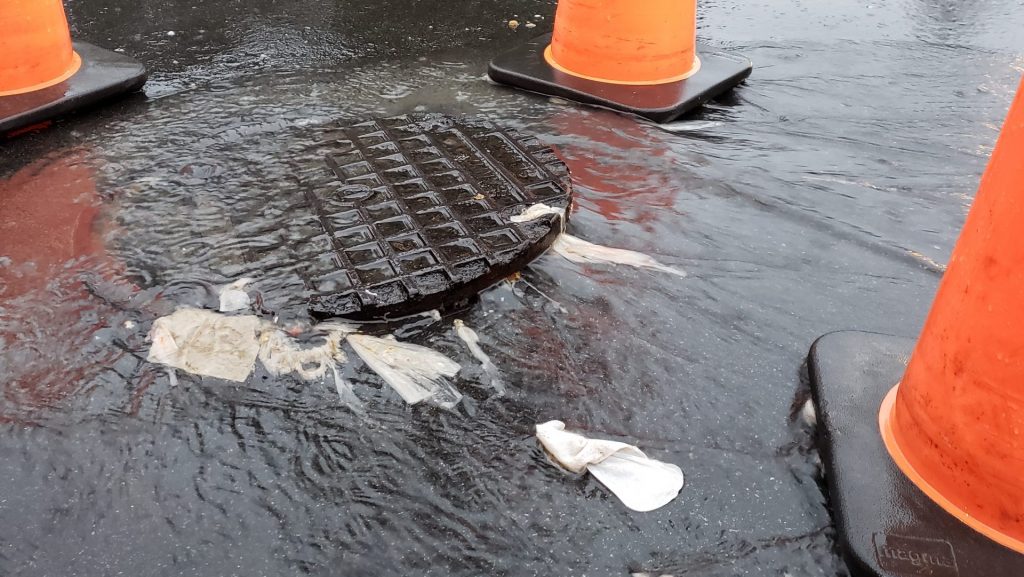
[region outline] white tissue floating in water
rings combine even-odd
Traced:
[[[219,310],[222,312],[230,312],[248,309],[251,301],[248,295],[243,288],[253,280],[249,278],[242,278],[222,288],[219,295]]]
[[[555,252],[570,261],[581,264],[619,264],[654,270],[685,277],[686,273],[679,269],[661,264],[650,256],[629,250],[606,247],[588,242],[568,234],[563,233],[556,238],[552,246]]]
[[[678,466],[651,459],[635,446],[613,441],[590,439],[578,434],[567,432],[563,422],[554,420],[536,426],[536,436],[544,448],[558,464],[575,473],[581,473],[585,470],[592,474],[630,509],[642,512],[651,511],[661,507],[673,500],[684,486],[684,475]]]
[[[361,409],[362,404],[338,370],[338,365],[348,360],[341,343],[347,339],[359,356],[410,404],[426,400],[445,408],[454,407],[462,398],[447,379],[456,375],[461,367],[443,354],[425,347],[396,341],[393,337],[379,338],[356,334],[356,326],[338,322],[324,322],[312,329],[322,335],[323,342],[309,346],[300,342],[276,325],[252,315],[226,315],[207,310],[184,308],[156,320],[150,333],[151,345],[148,361],[168,366],[173,383],[175,368],[194,374],[244,382],[252,372],[257,358],[272,376],[292,374],[306,380],[323,379],[330,371],[341,400],[354,409]],[[424,314],[432,323],[441,317],[436,310]],[[496,370],[487,358],[484,368],[496,375]]]
[[[349,343],[362,360],[390,386],[409,404],[415,404],[425,400],[444,408],[452,408],[462,399],[461,394],[446,380],[456,375],[460,369],[460,365],[442,354],[427,347],[397,341],[392,338],[381,338],[358,334],[352,334],[347,337]]]
[[[259,359],[264,366],[274,377],[294,372],[300,377],[306,380],[312,380],[323,378],[331,367],[347,360],[341,344],[347,333],[339,331],[328,331],[322,344],[304,348],[284,332],[275,328],[269,328],[261,333]]]
[[[516,223],[521,223],[531,221],[546,215],[552,214],[556,214],[564,217],[565,209],[552,207],[542,203],[538,203],[530,206],[518,215],[511,216],[509,221]]]
[[[306,380],[322,379],[330,371],[341,399],[354,409],[360,408],[362,404],[337,370],[337,365],[347,360],[341,345],[346,335],[355,331],[353,327],[340,323],[324,323],[315,328],[323,334],[323,343],[305,348],[274,324],[249,315],[239,316],[223,315],[212,311],[185,308],[155,321],[149,336],[152,342],[148,357],[148,361],[168,366],[172,386],[176,383],[175,368],[194,374],[244,382],[254,369],[257,357],[271,375],[278,376],[293,373]]]
[[[456,335],[465,343],[474,357],[480,361],[483,369],[490,378],[490,385],[500,394],[505,394],[505,386],[501,378],[498,370],[489,357],[479,346],[479,337],[475,331],[466,325],[463,321],[457,319],[453,322]]]
[[[259,359],[269,373],[276,376],[293,373],[306,380],[322,379],[329,370],[334,380],[337,391],[341,400],[354,409],[360,409],[362,404],[347,381],[345,381],[337,369],[337,365],[346,361],[348,357],[341,348],[342,342],[348,334],[356,331],[355,327],[342,323],[322,323],[314,329],[323,333],[324,342],[318,345],[304,348],[298,342],[276,327],[269,326],[260,336],[261,345]]]
[[[255,316],[225,316],[212,311],[185,308],[155,320],[149,336],[152,343],[147,360],[191,373],[239,382],[244,382],[253,369],[260,348],[258,338],[262,322]]]

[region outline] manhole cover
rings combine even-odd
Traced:
[[[548,248],[562,228],[557,215],[549,215],[520,224],[510,219],[537,202],[568,211],[572,190],[567,169],[551,148],[537,140],[483,121],[429,115],[376,119],[352,125],[324,128],[310,155],[314,163],[296,167],[300,182],[326,238],[317,275],[302,278],[311,292],[309,312],[318,317],[370,318],[402,315],[437,308],[465,298],[515,273]]]

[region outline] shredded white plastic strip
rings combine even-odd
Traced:
[[[687,276],[685,272],[680,269],[661,264],[650,256],[629,250],[606,247],[588,242],[568,234],[563,233],[555,239],[552,247],[555,252],[570,261],[581,264],[619,264],[659,271],[683,277]]]
[[[362,360],[404,399],[408,404],[415,404],[425,400],[444,408],[452,408],[461,400],[462,396],[447,379],[456,375],[460,369],[460,365],[439,352],[426,347],[397,341],[392,338],[381,338],[358,334],[352,334],[347,337],[349,343]]]
[[[699,122],[701,121],[682,121],[658,125],[658,127],[665,131],[677,133],[684,132],[694,132],[701,131],[716,127],[722,124],[721,122],[713,121]]]
[[[498,369],[479,345],[479,336],[475,331],[466,325],[462,320],[456,319],[454,322],[454,329],[456,334],[466,345],[474,357],[480,361],[483,369],[490,378],[490,384],[498,394],[504,394],[506,389],[504,384],[500,376]]]
[[[363,405],[360,399],[355,394],[350,384],[343,378],[336,365],[331,365],[331,369],[337,391],[342,402],[358,412],[361,412]]]
[[[338,370],[337,365],[347,361],[347,356],[340,346],[347,335],[355,331],[355,327],[342,323],[330,322],[317,325],[315,330],[324,334],[324,342],[316,346],[304,348],[284,332],[274,327],[268,327],[261,335],[260,361],[271,374],[276,376],[290,373],[294,373],[306,380],[322,379],[330,370],[340,399],[352,409],[361,409],[362,404],[347,381],[345,381]]]
[[[230,312],[249,309],[251,300],[243,288],[253,280],[249,278],[242,278],[223,287],[220,292],[219,297],[219,310],[222,312]]]
[[[561,209],[556,207],[552,207],[542,203],[538,203],[530,206],[524,210],[521,214],[510,217],[511,222],[518,223],[528,222],[549,214],[556,214],[564,217],[565,209]]]
[[[195,374],[240,382],[244,382],[253,369],[259,350],[258,336],[262,322],[255,316],[226,316],[207,310],[184,308],[154,321],[149,337],[152,343],[147,359],[152,362],[183,370]]]
[[[517,283],[521,283],[531,289],[556,308],[561,314],[568,314],[567,309],[560,303],[528,281],[521,275],[520,275],[513,280],[512,279],[508,280],[508,286],[512,288],[514,294],[521,297],[524,293],[516,292],[515,285]]]
[[[684,475],[678,466],[651,459],[635,446],[613,441],[590,439],[578,434],[567,432],[563,422],[554,420],[536,426],[536,436],[544,448],[558,464],[575,473],[586,471],[592,474],[629,508],[641,512],[652,511],[665,505],[676,497],[684,485]]]
[[[261,333],[259,359],[270,374],[277,376],[294,372],[304,380],[314,380],[323,378],[333,365],[347,361],[346,356],[340,345],[346,334],[336,330],[328,332],[322,344],[307,348],[301,347],[297,342],[282,331],[272,328]]]

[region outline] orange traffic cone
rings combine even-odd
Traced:
[[[1024,247],[1017,228],[1024,222],[1024,83],[1010,111],[922,333],[901,383],[887,395],[879,417],[888,451],[905,474],[935,502],[968,525],[1009,548],[1024,554],[1024,265]]]
[[[649,0],[638,10],[636,0],[618,0],[598,2],[591,0],[562,0],[558,5],[551,42],[544,54],[549,64],[566,73],[600,82],[637,85],[666,83],[685,79],[699,69],[699,60],[696,56],[696,0]]]
[[[823,336],[812,348],[808,365],[818,414],[826,476],[840,540],[852,566],[872,575],[924,574],[955,577],[1024,575],[1024,331],[1024,248],[1016,228],[1024,222],[1024,82],[1016,96],[918,342],[875,334],[844,332]],[[912,350],[906,367],[900,357]]]
[[[79,69],[81,62],[79,55],[73,51],[63,6],[59,0],[40,0],[35,2],[4,2],[0,7],[0,96],[7,96],[41,89],[66,80]]]
[[[89,105],[118,93],[140,88],[145,81],[145,69],[137,62],[125,56],[82,43],[72,43],[66,18],[61,0],[2,0],[0,4],[0,136],[26,126],[41,123],[52,117]]]
[[[660,122],[671,121],[706,101],[731,89],[750,74],[752,64],[744,58],[717,53],[704,53],[698,57],[696,39],[696,0],[560,0],[557,7],[553,33],[500,56],[490,64],[489,75],[493,80],[541,93],[563,97],[636,114]]]

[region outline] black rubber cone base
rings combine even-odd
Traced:
[[[536,139],[479,119],[457,119],[440,115],[411,115],[322,127],[318,140],[295,154],[293,164],[319,230],[326,249],[305,272],[304,282],[311,292],[309,311],[317,317],[375,318],[396,317],[432,309],[450,307],[520,270],[547,249],[563,229],[571,200],[571,185],[568,170],[552,149]],[[544,203],[555,211],[528,221],[516,219],[527,207]]]
[[[546,62],[543,54],[551,39],[549,34],[535,39],[520,47],[499,56],[490,63],[488,74],[492,80],[534,92],[635,114],[659,123],[670,122],[730,90],[749,76],[752,69],[751,61],[743,57],[705,50],[699,44],[697,50],[702,66],[696,74],[684,80],[659,85],[643,86],[602,83],[573,76],[555,69]]]
[[[932,577],[999,577],[1024,576],[1024,556],[989,540],[941,509],[905,477],[887,454],[878,427],[878,412],[884,396],[901,378],[914,345],[911,339],[863,332],[838,332],[823,336],[812,347],[809,357],[809,371],[818,417],[819,437],[830,501],[841,545],[854,577],[871,576],[905,577],[926,575]]]
[[[75,74],[62,83],[29,93],[10,96],[0,96],[0,136],[7,135],[20,128],[39,124],[59,116],[65,115],[98,103],[120,94],[137,90],[146,82],[146,70],[142,64],[125,55],[82,42],[74,42],[74,49],[82,59],[81,67]]]

